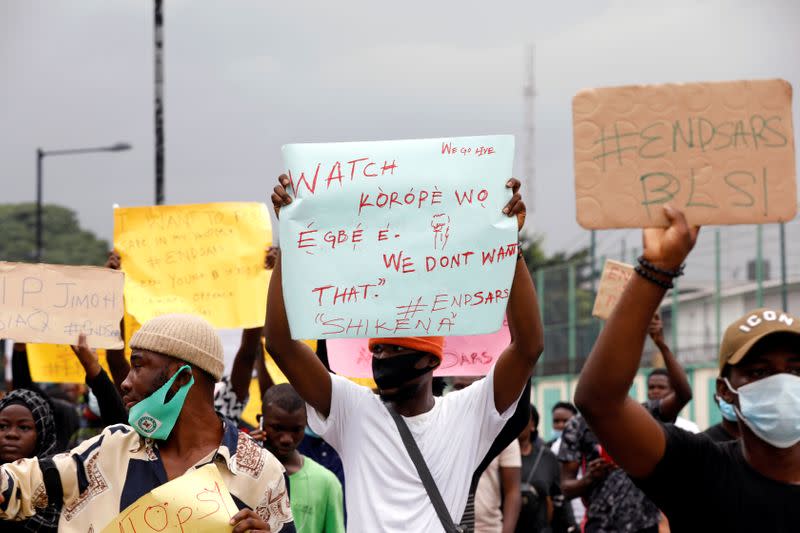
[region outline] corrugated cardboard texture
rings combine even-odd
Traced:
[[[592,315],[603,320],[607,320],[610,316],[625,288],[629,280],[634,273],[634,267],[630,265],[612,260],[607,260],[605,263],[593,308]]]
[[[580,225],[588,229],[667,226],[661,205],[668,202],[685,212],[690,223],[700,225],[779,222],[793,219],[797,210],[794,144],[791,110],[792,87],[784,80],[653,85],[581,90],[573,99],[574,154],[577,218]]]

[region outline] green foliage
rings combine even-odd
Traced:
[[[86,265],[104,265],[108,254],[109,244],[105,241],[97,238],[92,232],[81,229],[75,212],[67,208],[54,205],[45,205],[43,209],[43,262],[57,264]],[[32,262],[35,256],[36,242],[36,205],[31,203],[0,205],[0,260],[24,262]]]

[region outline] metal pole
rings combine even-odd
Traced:
[[[715,292],[714,297],[715,313],[716,342],[718,346],[721,341],[722,336],[721,321],[721,234],[720,229],[715,229]]]
[[[568,266],[568,342],[569,374],[572,375],[575,371],[576,347],[576,293],[575,264],[571,261]]]
[[[756,290],[756,302],[757,307],[763,307],[764,303],[763,282],[763,226],[759,223],[756,227],[756,235],[757,241],[756,245],[757,251],[757,255],[755,268],[756,272],[756,281],[757,285]]]
[[[44,153],[41,148],[37,148],[36,153],[37,164],[36,165],[37,178],[36,209],[36,249],[35,256],[36,262],[41,262],[43,250],[43,227],[42,212],[43,208],[42,203],[42,177]]]
[[[788,306],[787,278],[786,259],[785,223],[781,222],[779,226],[780,234],[781,273],[781,293],[782,309],[787,312],[789,311]]]
[[[164,201],[164,128],[163,105],[163,23],[162,0],[155,0],[154,21],[154,35],[155,73],[154,77],[155,85],[155,181],[155,205],[161,205]]]

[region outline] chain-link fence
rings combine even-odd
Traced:
[[[764,306],[789,311],[800,309],[800,247],[791,245],[800,241],[800,220],[783,225],[735,226],[703,229],[697,244],[687,262],[686,276],[678,280],[675,289],[667,293],[661,308],[665,336],[682,364],[710,364],[716,359],[719,342],[726,326],[751,309]],[[594,258],[595,266],[593,270],[589,231],[583,241],[589,252],[587,257],[539,269],[533,273],[539,295],[545,329],[545,352],[536,369],[537,376],[579,373],[603,325],[602,321],[591,316],[595,291],[606,258],[634,264],[641,253],[641,230],[598,232],[595,236]],[[655,351],[648,341],[643,354],[645,365],[658,364],[657,359],[650,359]],[[640,246],[626,246],[634,241]]]

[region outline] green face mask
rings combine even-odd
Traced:
[[[190,365],[184,365],[173,375],[169,381],[149,396],[139,402],[130,409],[128,419],[129,423],[140,436],[160,440],[167,440],[179,416],[189,390],[194,382],[193,375],[188,383],[181,387],[169,401],[165,401],[168,391],[180,373],[187,369],[191,373]]]

